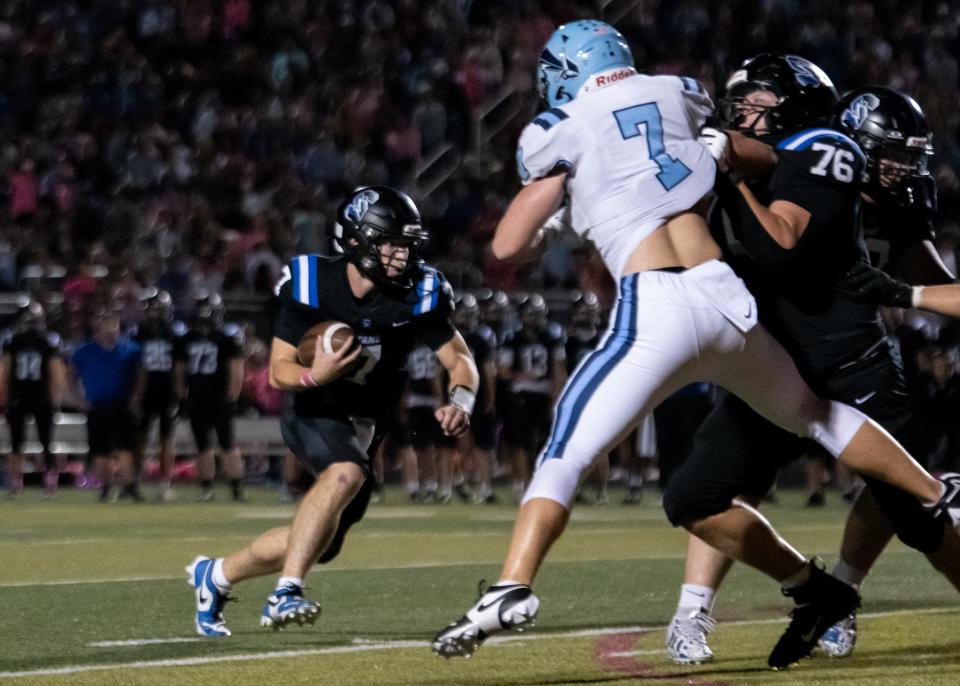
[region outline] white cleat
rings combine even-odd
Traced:
[[[535,625],[540,602],[529,586],[521,584],[494,585],[483,592],[479,600],[466,614],[435,635],[432,644],[432,649],[435,654],[446,658],[457,657],[470,657],[490,634],[504,630],[522,631]]]
[[[848,657],[854,650],[857,638],[856,614],[850,614],[849,616],[838,621],[827,630],[820,639],[818,645],[830,656],[836,658]]]
[[[717,621],[701,608],[685,617],[675,616],[668,627],[666,634],[666,646],[669,657],[677,664],[699,664],[713,660],[713,654],[707,642],[707,635],[715,629]]]

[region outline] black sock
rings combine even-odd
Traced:
[[[230,481],[233,497],[238,497],[241,493],[241,479],[231,479]]]
[[[205,479],[200,481],[201,486],[204,491],[208,491],[212,489],[213,479]]]

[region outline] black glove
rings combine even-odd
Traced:
[[[897,280],[882,271],[862,262],[857,262],[844,276],[843,285],[856,299],[873,304],[906,308],[912,308],[912,286]]]

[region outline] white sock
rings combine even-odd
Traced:
[[[278,580],[276,588],[279,589],[289,585],[292,585],[302,589],[303,585],[303,580],[304,579],[290,576],[281,576]]]
[[[784,580],[781,584],[781,587],[785,590],[789,590],[800,586],[807,582],[810,578],[812,568],[810,563],[806,563],[799,572]]]
[[[211,573],[212,580],[217,589],[223,592],[228,592],[232,586],[231,582],[225,577],[223,570],[223,558],[218,558],[214,561]]]
[[[416,493],[419,489],[419,483],[416,481],[411,481],[405,483],[406,490],[408,494],[412,494]]]
[[[682,616],[686,617],[702,609],[712,615],[713,603],[716,590],[710,587],[696,584],[690,584],[684,583],[681,588],[681,592],[676,613],[676,616]]]
[[[852,566],[841,557],[833,571],[833,575],[838,579],[853,587],[854,589],[859,590],[864,580],[869,572],[858,569]]]
[[[424,483],[424,490],[428,492],[433,492],[433,493],[437,492],[438,486],[438,482],[435,480],[429,480]]]

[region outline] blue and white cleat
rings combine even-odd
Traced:
[[[707,635],[715,630],[717,622],[706,610],[701,609],[686,616],[675,616],[668,627],[666,634],[666,646],[668,655],[676,664],[701,664],[713,660],[713,654],[708,644]]]
[[[856,614],[851,614],[837,622],[828,629],[819,640],[819,647],[832,657],[841,658],[849,656],[855,648],[857,636]]]
[[[215,559],[199,556],[186,568],[188,575],[188,583],[195,588],[196,608],[195,628],[199,635],[215,638],[231,636],[231,631],[225,627],[223,616],[223,609],[226,603],[232,599],[228,594],[219,590],[212,580],[212,572]]]
[[[287,625],[294,623],[301,625],[308,624],[313,625],[320,615],[321,609],[317,603],[303,597],[303,588],[289,584],[281,588],[276,589],[268,598],[261,615],[261,626],[265,628],[271,628],[275,631],[284,629]]]

